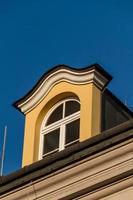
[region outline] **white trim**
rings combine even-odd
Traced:
[[[80,104],[79,100],[75,98],[71,97],[70,97],[68,98],[67,98],[58,102],[59,103],[55,103],[57,104],[53,106],[46,115],[42,123],[41,129],[43,129],[43,125],[45,127],[46,124],[48,119],[52,113],[56,108],[62,104],[63,104],[63,109],[65,109],[65,102],[70,101],[75,101],[79,103]],[[64,112],[63,110],[63,114],[62,118],[66,117],[65,116]],[[50,126],[49,124],[47,127]],[[72,114],[73,115],[76,113]],[[56,121],[55,124],[56,126]],[[58,121],[60,121],[59,119]]]
[[[59,151],[59,148],[55,149],[54,150],[42,155],[42,159],[43,158],[48,155],[55,152]]]
[[[102,90],[105,85],[106,85],[108,81],[109,80],[97,71],[95,69],[87,71],[88,72],[77,72],[66,69],[60,69],[55,72],[51,74],[47,77],[33,94],[26,100],[22,103],[18,104],[18,108],[25,114],[31,110],[36,106],[45,98],[48,93],[56,84],[61,82],[63,81],[77,85],[81,85],[91,83],[93,82],[98,87]]]
[[[73,144],[79,141],[79,139],[75,140],[69,143],[65,144],[65,148],[71,145],[72,144]]]
[[[65,116],[65,102],[64,100],[63,107],[63,119]]]
[[[66,129],[66,125],[80,118],[80,110],[76,112],[65,117],[65,106],[67,101],[75,101],[79,103],[80,105],[80,103],[77,99],[73,98],[68,98],[63,100],[62,100],[56,104],[56,105],[51,108],[44,118],[44,121],[43,119],[40,131],[40,136],[39,153],[39,159],[42,159],[42,157],[51,153],[55,151],[50,152],[46,154],[43,154],[44,134],[45,135],[50,133],[50,132],[59,128],[60,129],[59,138],[59,151],[62,151],[65,147],[65,139]],[[50,116],[56,108],[60,106],[62,103],[63,105],[63,112],[62,119],[55,122],[49,125],[46,125],[47,121],[48,120]],[[75,142],[74,140],[72,143]]]
[[[59,147],[59,151],[60,151],[64,150],[65,146],[65,125],[63,125],[65,124],[61,125],[60,134]]]
[[[77,112],[72,114],[73,115],[68,116],[63,119],[57,121],[45,127],[43,123],[43,127],[41,131],[42,133],[47,134],[47,132],[49,132],[58,128],[62,125],[60,124],[67,124],[79,118],[80,114],[80,111]]]

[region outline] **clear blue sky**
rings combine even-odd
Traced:
[[[45,0],[0,0],[0,89],[1,93],[0,98],[0,150],[2,146],[4,127],[6,124],[8,127],[6,149],[6,155],[4,169],[4,175],[16,170],[21,167],[22,146],[23,142],[24,122],[24,116],[12,107],[12,103],[17,100],[28,92],[44,72],[53,66],[61,63],[76,67],[84,67],[93,63],[97,62],[103,66],[114,78],[108,88],[123,101],[126,100],[129,106],[133,106],[133,20],[133,0]]]

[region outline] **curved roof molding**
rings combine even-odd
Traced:
[[[56,84],[61,82],[63,81],[77,85],[87,84],[90,83],[94,83],[99,89],[103,90],[108,83],[112,78],[106,71],[97,64],[94,64],[89,67],[78,69],[71,68],[67,66],[63,65],[59,65],[55,67],[51,70],[42,76],[41,78],[31,91],[21,99],[14,103],[13,105],[23,113],[25,114],[27,113],[39,104],[45,97],[48,93]]]

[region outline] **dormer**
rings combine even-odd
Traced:
[[[129,119],[132,113],[109,92],[106,87],[112,78],[104,69],[97,64],[95,64],[88,67],[80,69],[77,69],[62,65],[57,66],[44,74],[30,92],[21,99],[14,103],[14,106],[25,115],[25,126],[24,141],[22,165],[23,166],[31,164],[45,157],[58,151],[62,151],[78,142],[81,142],[100,133],[104,130],[116,125]],[[116,111],[114,105],[116,104],[118,105]],[[113,119],[109,119],[112,113]],[[110,110],[111,106],[115,109]],[[117,112],[117,118],[115,118]]]

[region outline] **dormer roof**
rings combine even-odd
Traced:
[[[54,86],[58,83],[62,81],[67,82],[69,82],[73,84],[79,85],[91,83],[93,82],[100,90],[103,90],[106,86],[111,80],[112,76],[103,69],[100,65],[97,63],[84,68],[78,68],[78,69],[64,65],[58,65],[48,71],[44,74],[30,91],[23,97],[17,101],[13,104],[18,110],[25,114],[27,113],[39,104],[48,93],[51,89]]]

